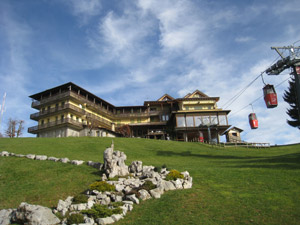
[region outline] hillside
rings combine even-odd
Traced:
[[[181,171],[188,170],[194,180],[193,188],[188,190],[171,191],[164,194],[161,199],[153,199],[136,206],[133,211],[117,224],[298,224],[300,217],[299,211],[300,205],[300,145],[271,148],[267,149],[256,149],[234,148],[230,149],[214,148],[202,144],[140,139],[114,138],[115,149],[126,152],[128,165],[132,160],[141,160],[146,165],[160,166],[166,164],[168,168],[173,168]],[[51,207],[57,204],[58,199],[83,191],[90,183],[99,178],[98,171],[85,165],[79,166],[55,163],[50,161],[35,161],[23,158],[8,158],[0,157],[0,209],[18,206],[20,202],[25,201],[34,204],[40,204]],[[41,154],[58,157],[66,157],[73,159],[89,160],[102,162],[102,155],[106,147],[110,146],[112,139],[108,138],[76,138],[44,139],[40,138],[0,139],[0,151],[6,151],[23,154]]]

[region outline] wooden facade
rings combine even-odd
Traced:
[[[155,101],[145,101],[143,105],[137,106],[115,106],[71,82],[44,91],[30,96],[33,100],[31,107],[38,110],[38,112],[31,114],[30,118],[38,122],[38,126],[28,128],[28,132],[35,134],[39,137],[55,137],[78,136],[123,136],[147,138],[160,139],[169,139],[187,141],[199,141],[200,132],[203,136],[205,141],[219,141],[219,135],[229,128],[227,117],[229,110],[223,110],[217,107],[218,97],[210,97],[197,90],[189,94],[182,98],[174,98],[167,94]]]

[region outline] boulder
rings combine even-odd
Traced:
[[[104,218],[100,218],[96,219],[96,222],[101,225],[111,224],[115,222],[112,217],[108,217]]]
[[[187,189],[192,188],[192,177],[188,177],[185,181],[184,179],[183,185],[182,185],[184,189]]]
[[[3,225],[7,225],[11,224],[11,220],[13,211],[12,209],[2,209],[4,210],[0,210],[0,224]]]
[[[143,170],[142,161],[133,161],[129,167],[129,171],[132,173],[141,173]]]
[[[57,224],[61,221],[52,213],[51,209],[42,206],[36,205],[32,205],[25,202],[21,203],[17,210],[15,214],[15,219],[17,220],[12,222],[20,222],[24,224],[41,225],[52,225]]]
[[[74,165],[82,165],[84,162],[85,161],[79,160],[72,160],[70,163]]]
[[[103,156],[104,158],[104,163],[103,168],[105,172],[108,176],[110,178],[112,178],[116,176],[127,176],[129,173],[128,168],[129,167],[125,165],[125,160],[127,159],[126,155],[122,152],[118,151],[114,151],[113,147],[113,143],[111,147],[112,148],[107,148],[104,152]]]
[[[151,198],[151,196],[148,191],[147,191],[143,189],[142,189],[138,191],[140,195],[140,199],[143,200],[143,201]]]
[[[0,154],[2,156],[7,156],[7,158],[10,154],[10,153],[6,151],[2,151]]]
[[[95,168],[101,170],[103,165],[103,164],[99,162],[88,161],[87,164],[87,165]]]
[[[19,157],[25,157],[25,155],[21,154],[17,154],[14,156]]]
[[[53,157],[48,157],[48,160],[56,162],[60,160],[59,158]]]
[[[26,154],[26,158],[31,159],[35,159],[35,155],[33,154],[28,154],[27,156]]]
[[[188,171],[181,172],[182,175],[184,175],[184,178],[190,177],[190,176]]]
[[[176,189],[182,189],[183,188],[182,183],[183,183],[183,179],[176,179],[175,181],[171,181],[174,185]]]
[[[61,200],[60,199],[57,206],[57,210],[60,212],[65,213],[69,208],[72,203],[73,197],[71,196],[69,196],[65,201]]]
[[[162,180],[158,182],[157,186],[162,188],[164,191],[174,190],[176,189],[175,185],[170,181]]]
[[[117,184],[115,186],[116,191],[119,192],[123,191],[123,190],[125,187],[125,185]]]
[[[79,211],[88,209],[88,207],[87,203],[83,203],[79,204],[74,204],[70,205],[69,209],[71,210],[69,211]]]
[[[45,155],[36,155],[35,159],[38,160],[47,160],[48,157]]]
[[[126,199],[131,201],[135,203],[135,204],[139,204],[139,199],[134,195],[136,194],[131,194],[133,195],[128,195],[127,194]]]
[[[161,196],[164,192],[162,188],[160,187],[150,190],[150,193],[153,198],[160,198]]]
[[[67,158],[62,158],[61,157],[60,162],[65,163],[67,163],[71,161]]]
[[[115,221],[113,222],[116,222],[123,218],[124,217],[120,214],[114,214],[110,217]]]

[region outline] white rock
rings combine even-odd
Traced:
[[[36,205],[31,205],[24,202],[22,203],[21,203],[17,210],[15,214],[15,216],[17,220],[27,224],[33,224],[40,225],[38,224],[53,225],[58,223],[61,221],[52,213],[51,209],[42,206]]]
[[[90,218],[88,217],[84,219],[84,220],[86,224],[90,224],[93,225],[95,222],[93,218]]]
[[[96,222],[101,225],[111,224],[115,222],[112,218],[113,217],[107,217],[105,218],[100,218],[96,219]]]
[[[48,157],[45,155],[36,155],[35,159],[38,160],[47,160]]]
[[[115,186],[116,191],[119,192],[123,191],[123,190],[125,187],[125,185],[117,184]]]
[[[31,159],[35,159],[35,155],[33,154],[28,154],[27,153],[26,158]]]
[[[71,164],[77,165],[81,165],[85,162],[84,161],[80,160],[73,160],[72,159]]]
[[[188,179],[186,180],[184,180],[183,185],[182,185],[184,189],[187,189],[192,188],[192,177],[188,177]]]
[[[135,204],[139,204],[139,199],[134,195],[136,194],[131,194],[133,195],[127,195],[126,198],[127,199],[135,203]]]
[[[61,157],[60,162],[65,163],[67,163],[71,161],[67,158],[62,158]]]
[[[2,156],[6,156],[6,157],[10,156],[10,153],[6,151],[2,151],[0,155]]]
[[[2,209],[4,210],[0,210],[0,224],[3,225],[7,225],[11,224],[11,219],[13,211],[12,209]]]
[[[183,174],[185,179],[186,178],[190,176],[188,171],[181,172],[182,176]]]
[[[153,198],[160,198],[161,196],[164,192],[162,188],[160,187],[150,190],[150,193]]]
[[[131,173],[141,173],[143,170],[142,161],[133,161],[129,167],[128,168]]]
[[[165,191],[174,190],[176,189],[175,185],[170,181],[160,180],[162,181],[158,182],[157,186],[161,188]]]
[[[123,200],[125,201],[121,201],[125,204],[131,205],[135,204],[131,201]]]
[[[114,214],[111,216],[114,221],[115,222],[116,222],[123,218],[124,217],[120,214]]]
[[[183,184],[183,179],[176,179],[175,181],[171,181],[174,185],[176,189],[183,189],[182,182]]]
[[[56,162],[60,160],[59,158],[53,157],[48,157],[48,160]]]
[[[151,196],[147,190],[141,189],[143,190],[139,190],[140,195],[140,199],[144,200],[143,201],[151,198]]]
[[[78,211],[85,210],[89,207],[88,206],[86,203],[83,203],[79,204],[74,204],[70,205],[69,209],[72,211]]]

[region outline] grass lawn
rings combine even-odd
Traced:
[[[300,145],[279,147],[267,149],[252,149],[240,148],[234,149],[212,148],[203,144],[139,139],[114,138],[115,148],[125,152],[127,156],[127,164],[134,160],[141,160],[146,165],[160,166],[164,164],[180,171],[188,170],[193,178],[193,188],[188,190],[169,191],[164,194],[161,199],[152,199],[135,206],[133,211],[116,224],[299,224],[300,218]],[[48,161],[36,161],[22,158],[0,157],[0,208],[16,207],[23,201],[34,204],[39,204],[51,207],[56,205],[59,199],[84,191],[88,184],[99,178],[96,170],[85,165],[76,166]],[[24,154],[32,153],[58,157],[67,157],[71,159],[77,159],[97,161],[103,162],[102,152],[110,145],[112,139],[108,138],[72,138],[48,139],[38,138],[0,139],[0,151],[6,151]]]

